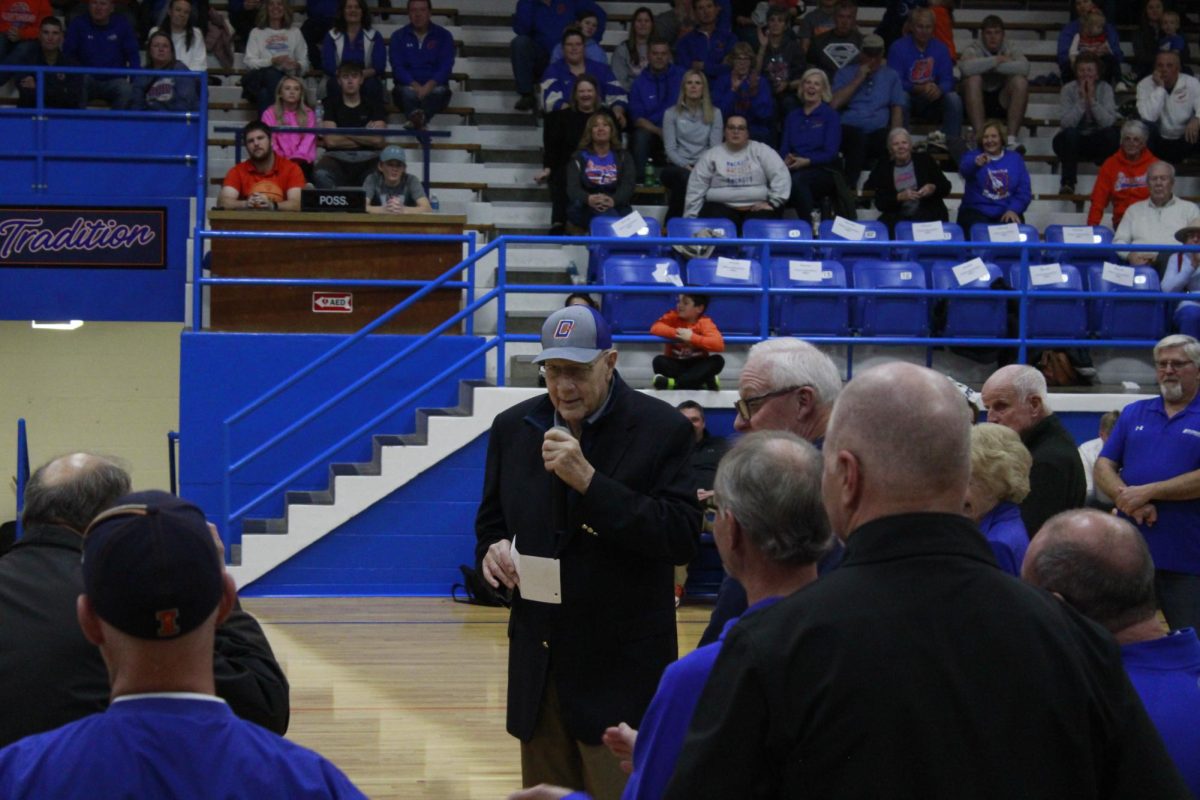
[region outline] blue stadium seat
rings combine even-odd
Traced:
[[[894,252],[897,260],[913,261],[918,260],[925,262],[936,260],[954,261],[960,263],[967,258],[966,248],[954,249],[927,250],[923,251],[909,247],[897,247]],[[944,242],[965,242],[965,236],[961,227],[955,223],[943,222]],[[894,237],[896,241],[914,241],[913,232],[913,223],[907,220],[897,222]]]
[[[928,297],[868,296],[854,298],[853,325],[865,336],[905,336],[920,337],[929,335]],[[854,288],[869,289],[888,289],[892,288],[927,289],[928,285],[924,269],[917,262],[884,261],[873,259],[864,259],[855,263],[851,269]]]
[[[942,332],[946,337],[1005,337],[1007,330],[1006,298],[995,299],[975,298],[947,299],[945,328]],[[997,264],[984,262],[989,274],[988,278],[962,284],[954,272],[954,267],[963,262],[940,260],[931,264],[932,283],[933,289],[956,290],[988,290],[992,282],[1003,277],[1003,271]]]
[[[812,226],[807,221],[788,219],[748,219],[743,226],[743,237],[747,239],[768,239],[785,241],[804,240],[813,240]],[[789,256],[802,259],[811,259],[813,255],[813,248],[807,245],[781,244],[777,245],[773,244],[770,251],[772,259],[778,256]],[[761,247],[747,246],[746,256],[754,258],[761,258]]]
[[[1006,268],[1011,265],[1019,263],[1021,259],[1021,249],[998,248],[996,249],[980,249],[972,250],[972,255],[978,256],[988,262],[998,264]],[[994,226],[984,223],[978,223],[971,226],[969,233],[971,242],[990,242],[989,228]],[[1036,242],[1040,240],[1040,235],[1037,227],[1021,223],[1018,227],[1022,242]],[[1036,264],[1039,258],[1039,250],[1029,250],[1029,263]]]
[[[614,333],[636,334],[649,332],[651,325],[666,312],[674,308],[678,294],[682,289],[682,275],[678,262],[671,258],[627,255],[609,257],[601,266],[601,282],[608,285],[631,286],[662,286],[669,287],[661,294],[628,294],[606,293],[603,298],[602,313]]]
[[[737,296],[731,295],[715,295],[710,297],[710,304],[707,313],[722,333],[728,335],[753,335],[764,333],[761,323],[762,295]],[[710,286],[760,288],[764,286],[763,270],[758,260],[749,260],[749,279],[741,279],[721,272],[718,259],[691,259],[686,266],[686,286],[701,291]]]
[[[667,220],[667,236],[691,238],[699,231],[703,229],[711,229],[723,231],[725,240],[733,240],[738,238],[737,226],[731,221],[724,218],[686,218],[681,217]],[[712,256],[737,257],[737,246],[716,247]],[[702,240],[706,243],[721,240]]]
[[[844,336],[849,334],[849,300],[845,295],[832,295],[828,297],[815,297],[792,295],[780,295],[772,298],[772,327],[778,335],[821,336]],[[772,258],[770,269],[770,283],[773,288],[814,288],[843,289],[847,286],[845,269],[839,261],[817,261],[821,271],[820,281],[808,281],[799,279],[791,268],[792,258]]]
[[[1047,227],[1044,233],[1044,240],[1047,245],[1064,241],[1063,230],[1068,227],[1077,228],[1091,228],[1093,242],[1096,246],[1094,252],[1084,252],[1078,251],[1068,252],[1048,247],[1044,250],[1043,257],[1045,262],[1069,263],[1086,272],[1091,266],[1102,266],[1104,262],[1122,263],[1115,250],[1101,246],[1111,244],[1114,232],[1105,226],[1067,226],[1055,224]]]
[[[1166,316],[1163,301],[1134,301],[1117,299],[1116,295],[1143,292],[1161,292],[1158,274],[1152,266],[1144,265],[1134,267],[1134,285],[1130,287],[1103,280],[1103,265],[1092,265],[1085,269],[1089,291],[1106,293],[1114,296],[1090,301],[1090,328],[1098,338],[1107,339],[1133,338],[1138,339],[1159,339],[1165,334]]]
[[[1029,298],[1028,305],[1027,336],[1034,338],[1082,338],[1087,336],[1087,320],[1086,305],[1084,299],[1040,299],[1045,295],[1060,291],[1083,291],[1079,270],[1069,264],[1060,264],[1062,279],[1058,285],[1033,285],[1028,275],[1020,275],[1020,265],[1009,266],[1010,283],[1015,287],[1027,286],[1034,295]]]
[[[841,247],[828,247],[818,248],[820,257],[845,263],[858,259],[886,260],[888,253],[885,249],[861,247],[852,245]],[[878,220],[859,221],[866,229],[862,241],[870,243],[890,240],[890,235],[887,226]],[[834,222],[830,220],[823,220],[820,224],[818,230],[819,239],[837,240],[846,241],[841,237],[835,235],[832,230]]]
[[[595,282],[598,278],[598,268],[610,256],[628,254],[654,256],[661,254],[660,246],[641,243],[637,239],[659,237],[661,233],[660,225],[656,217],[644,217],[646,223],[645,232],[627,238],[627,243],[600,243],[587,246],[589,255],[588,278],[589,282]],[[594,217],[590,225],[590,235],[594,237],[614,237],[613,224],[620,219],[616,217]]]

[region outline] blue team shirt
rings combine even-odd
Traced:
[[[629,92],[629,110],[633,120],[646,119],[656,126],[661,127],[666,109],[674,105],[678,99],[684,73],[684,69],[675,65],[668,65],[667,69],[657,73],[647,67],[632,82]]]
[[[911,36],[905,36],[892,43],[887,56],[887,64],[899,74],[904,92],[911,92],[914,84],[936,83],[944,94],[954,91],[955,81],[953,73],[954,65],[947,47],[937,39],[931,39],[923,49],[918,47]]]
[[[710,34],[706,34],[698,29],[693,30],[679,39],[675,46],[675,63],[686,70],[691,68],[694,62],[703,62],[703,69],[710,81],[717,77],[721,70],[724,60],[737,41],[736,37],[729,30],[719,27]]]
[[[398,86],[406,86],[415,81],[422,83],[432,80],[439,86],[448,85],[455,60],[455,47],[452,35],[444,27],[430,23],[424,39],[420,39],[410,24],[392,33],[388,50],[393,75]]]
[[[884,65],[866,79],[841,111],[841,124],[869,133],[889,126],[892,105],[907,108],[908,100],[897,72],[889,66]],[[861,65],[853,63],[840,68],[835,74],[832,89],[835,93],[852,82]]]
[[[1022,563],[1030,540],[1017,504],[1009,502],[1001,502],[980,520],[978,524],[994,554],[999,568],[1019,578]]]
[[[1200,468],[1200,395],[1186,408],[1168,420],[1162,397],[1136,401],[1124,409],[1100,455],[1116,463],[1120,469],[1122,480],[1128,485],[1139,485],[1171,478]],[[1157,568],[1196,575],[1200,573],[1200,500],[1178,501],[1155,501],[1158,519],[1153,526],[1139,525]]]
[[[80,65],[93,67],[118,69],[128,67],[138,67],[140,63],[138,40],[130,23],[123,15],[114,13],[105,26],[98,26],[86,12],[71,20],[67,27],[62,51],[75,59]],[[119,76],[105,75],[102,80],[119,79]]]
[[[790,154],[811,159],[814,166],[830,163],[837,157],[840,148],[841,136],[841,121],[837,112],[828,103],[822,102],[807,114],[802,106],[790,112],[785,121],[783,134],[779,149],[781,157],[786,158]]]

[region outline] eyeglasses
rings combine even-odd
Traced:
[[[727,125],[725,130],[734,132],[741,131],[747,131],[749,126],[741,125]]]
[[[1186,367],[1194,365],[1194,362],[1189,360],[1157,360],[1155,364],[1156,369],[1160,371],[1165,371],[1169,370],[1176,371],[1182,371]]]
[[[737,400],[734,404],[735,409],[745,422],[749,423],[753,416],[765,401],[772,398],[790,393],[802,388],[806,388],[806,385],[797,385],[749,398]]]
[[[540,374],[548,380],[558,381],[563,380],[568,380],[574,383],[584,382],[590,375],[596,365],[603,359],[603,354],[587,364],[566,366],[554,365],[545,365],[540,368]]]

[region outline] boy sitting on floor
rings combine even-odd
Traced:
[[[719,389],[718,376],[724,366],[724,358],[714,354],[724,351],[724,338],[711,319],[705,315],[709,301],[708,295],[680,293],[675,310],[665,313],[651,328],[651,333],[668,340],[664,355],[656,356],[653,361],[655,389]]]

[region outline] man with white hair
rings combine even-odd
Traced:
[[[1000,571],[978,529],[962,513],[970,468],[970,414],[953,384],[931,369],[894,362],[862,372],[839,394],[823,449],[822,495],[832,528],[847,544],[842,567],[770,608],[744,618],[729,632],[698,705],[673,778],[665,794],[666,800],[750,799],[790,797],[918,797],[928,800],[1012,798],[1184,798],[1187,792],[1122,667],[1119,649],[1112,639],[1055,598]]]
[[[1045,377],[1035,368],[1023,365],[1008,365],[995,372],[984,385],[982,395],[989,422],[1005,425],[1018,433],[1034,458],[1030,478],[1030,493],[1021,504],[1021,516],[1029,533],[1036,532],[1047,519],[1062,511],[1085,506],[1087,491],[1086,475],[1074,439],[1049,407]]]
[[[1171,629],[1200,626],[1200,405],[1196,401],[1200,377],[1200,343],[1189,335],[1171,335],[1159,341],[1152,352],[1161,396],[1132,403],[1124,408],[1093,469],[1096,486],[1113,499],[1119,512],[1134,522],[1145,538],[1156,566],[1155,586],[1160,606]]]
[[[1146,172],[1146,180],[1150,195],[1148,199],[1134,203],[1128,207],[1113,237],[1113,245],[1173,244],[1175,232],[1187,225],[1190,220],[1200,215],[1200,207],[1173,194],[1175,182],[1175,166],[1165,161],[1157,161],[1149,166]],[[1152,264],[1159,260],[1158,252],[1138,252],[1124,249],[1118,253],[1131,264]]]

